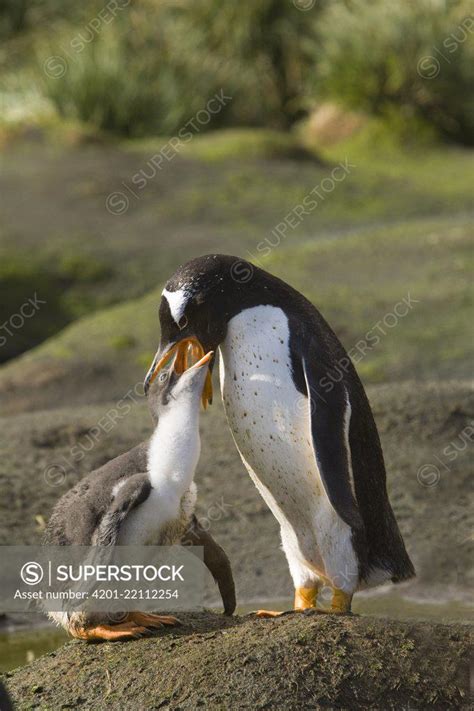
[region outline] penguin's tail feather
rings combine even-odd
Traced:
[[[379,436],[367,396],[360,381],[354,371],[355,379],[352,383],[351,397],[352,413],[350,423],[349,438],[353,476],[356,487],[356,498],[364,524],[366,545],[359,548],[365,548],[365,554],[358,557],[363,561],[361,578],[370,586],[386,581],[401,582],[414,577],[416,573],[407,551],[387,494],[385,465]]]
[[[406,553],[406,560],[403,561],[403,566],[397,566],[397,570],[394,574],[391,579],[393,583],[399,583],[410,579],[416,576],[416,571],[412,562]]]
[[[392,512],[390,511],[391,516],[387,517],[393,519],[393,525],[389,526],[383,537],[386,550],[383,551],[377,550],[372,555],[369,549],[369,568],[370,572],[367,578],[382,578],[386,581],[390,580],[394,583],[400,583],[408,580],[416,576],[416,572],[413,564],[406,550],[404,542],[399,530]]]
[[[371,588],[390,581],[394,583],[400,583],[413,578],[416,574],[414,567],[407,554],[394,560],[393,556],[375,556],[370,558],[370,562],[365,574],[362,576],[359,589]]]

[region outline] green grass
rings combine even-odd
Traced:
[[[372,121],[365,129],[354,136],[326,150],[322,149],[323,156],[330,160],[336,161],[340,156],[347,155],[357,164],[372,181],[372,187],[376,187],[378,182],[382,182],[375,197],[380,196],[384,191],[383,181],[393,181],[392,186],[400,191],[399,200],[407,200],[406,207],[414,214],[422,214],[426,210],[432,209],[436,212],[454,212],[458,210],[472,210],[473,204],[468,185],[474,177],[474,154],[473,150],[425,139],[423,135],[414,135],[402,145],[383,123]],[[410,192],[414,192],[413,199],[408,202]],[[384,195],[389,201],[396,196]],[[417,206],[417,197],[420,202]]]
[[[314,160],[317,155],[304,148],[299,138],[295,132],[286,133],[262,129],[226,129],[218,132],[203,135],[186,145],[184,151],[185,156],[207,161],[230,160],[238,160],[245,156],[254,159],[286,159],[290,158]]]
[[[415,378],[469,376],[472,366],[474,335],[471,326],[473,304],[472,273],[473,264],[472,227],[468,221],[446,219],[405,222],[399,225],[361,231],[348,237],[305,243],[299,246],[286,243],[277,248],[262,262],[263,266],[296,286],[316,304],[339,335],[348,350],[354,347],[359,371],[366,382]],[[396,310],[403,316],[393,316],[394,308],[407,297],[412,305],[409,309],[399,305]],[[355,348],[361,341],[370,347]],[[374,333],[380,338],[377,345]]]
[[[161,292],[157,290],[140,299],[128,301],[81,318],[67,327],[58,335],[24,356],[24,360],[50,358],[60,360],[79,359],[89,363],[113,361],[119,353],[120,358],[136,359],[150,361],[154,353],[153,345],[158,345],[157,322],[157,306]],[[153,344],[153,333],[157,334]]]
[[[472,235],[468,221],[446,219],[409,221],[395,226],[363,230],[351,235],[300,243],[288,241],[275,248],[267,258],[261,260],[261,266],[280,276],[300,290],[315,303],[336,331],[349,351],[363,340],[370,346],[358,357],[357,367],[365,382],[441,377],[468,377],[472,362],[473,329],[469,327],[472,314]],[[121,366],[129,362],[131,370],[141,373],[149,363],[158,340],[157,308],[160,292],[158,288],[146,296],[82,318],[3,370],[11,372],[27,363],[77,359],[85,363],[113,364],[119,357]],[[396,304],[409,297],[413,305],[405,315],[383,321],[387,314],[393,314]],[[374,329],[380,338],[377,344],[367,334]],[[399,314],[407,309],[398,306]]]
[[[65,248],[54,260],[49,257],[47,250],[42,254],[32,253],[26,256],[14,248],[0,250],[0,324],[8,324],[3,332],[2,346],[0,350],[0,362],[8,360],[33,347],[82,314],[92,310],[100,301],[101,295],[108,281],[112,280],[112,270],[107,263],[79,252],[75,253]],[[31,306],[23,306],[32,299],[36,305],[36,297],[39,301],[33,312]],[[10,321],[13,317],[13,324],[22,322],[20,328],[11,330]],[[24,319],[19,318],[24,307],[29,317]]]
[[[398,358],[411,363],[423,352],[423,362],[441,355],[459,364],[466,343],[459,341],[468,307],[460,295],[470,254],[466,242],[467,220],[472,209],[473,151],[426,141],[402,146],[375,121],[350,139],[329,147],[313,147],[310,151],[303,132],[289,134],[243,129],[196,136],[150,181],[125,215],[110,215],[105,208],[106,195],[121,188],[123,181],[130,185],[133,174],[146,165],[161,148],[166,139],[127,142],[123,145],[51,147],[46,136],[45,143],[30,148],[24,141],[12,146],[2,161],[7,207],[0,236],[3,274],[10,275],[9,294],[15,294],[15,305],[10,297],[3,321],[41,284],[48,293],[51,307],[41,312],[41,318],[28,320],[19,342],[10,342],[11,356],[53,335],[73,319],[143,295],[163,283],[179,264],[196,255],[220,251],[260,260],[268,238],[275,245],[275,235],[271,233],[315,187],[320,191],[336,165],[347,160],[352,167],[343,181],[334,184],[270,255],[269,268],[282,271],[282,276],[314,298],[345,337],[344,324],[357,324],[354,335],[399,298],[402,288],[429,292],[430,304],[438,301],[439,322],[424,321],[420,332],[404,324],[403,333],[407,333],[402,355],[395,346],[390,349],[390,362],[380,362],[377,352],[365,358],[360,367],[370,380],[379,380],[401,370]],[[113,352],[140,359],[143,337],[111,332],[107,340]],[[28,211],[15,202],[23,192],[29,194]],[[315,283],[319,283],[320,259],[324,265],[321,289],[313,293]],[[59,339],[61,352],[68,352],[68,337]],[[340,273],[341,265],[349,264],[354,274]],[[311,257],[318,280],[306,268]],[[416,311],[408,323],[418,323]],[[436,344],[441,337],[444,344],[440,352]]]
[[[184,181],[166,203],[158,206],[160,216],[196,220],[225,223],[236,222],[252,231],[256,224],[262,229],[271,230],[293,207],[301,202],[311,189],[319,186],[330,177],[334,167],[347,159],[352,166],[348,175],[329,194],[322,192],[324,198],[295,233],[316,236],[320,230],[349,227],[382,220],[396,220],[435,214],[448,214],[472,210],[472,196],[470,186],[474,180],[474,163],[471,151],[441,144],[427,142],[418,147],[394,143],[375,121],[360,134],[329,149],[320,147],[312,152],[295,136],[257,130],[226,131],[196,137],[180,151],[183,158],[192,157],[211,164],[203,181],[191,184]],[[147,141],[145,145],[152,155],[162,144]],[[307,157],[315,160],[287,160],[293,154]]]

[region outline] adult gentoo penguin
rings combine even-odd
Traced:
[[[295,611],[316,607],[318,591],[323,584],[332,586],[331,612],[349,612],[354,591],[390,580],[397,582],[414,576],[414,568],[408,556],[387,496],[385,467],[377,430],[363,386],[341,343],[319,312],[305,297],[283,281],[237,257],[210,254],[191,261],[179,268],[167,283],[160,304],[161,343],[144,385],[161,368],[183,338],[196,337],[205,351],[219,348],[221,389],[227,417],[236,445],[250,476],[280,524],[282,544],[295,586]],[[336,371],[343,376],[330,378]],[[276,613],[261,611],[262,616]]]
[[[193,479],[200,452],[199,423],[199,405],[212,353],[208,353],[192,366],[182,372],[188,356],[181,351],[168,369],[162,371],[148,395],[150,407],[156,426],[151,439],[109,462],[87,476],[61,498],[53,510],[44,538],[44,545],[112,546],[117,545],[168,545],[177,544],[204,546],[204,560],[219,586],[226,614],[232,614],[235,608],[235,591],[231,569],[226,554],[202,528],[194,515],[196,488]],[[170,616],[130,612],[120,624],[109,624],[110,616],[106,613],[71,612],[48,613],[57,622],[63,625],[73,636],[88,640],[113,640],[141,636],[160,626],[177,624],[178,620]]]

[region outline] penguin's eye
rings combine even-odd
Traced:
[[[159,381],[160,383],[164,383],[168,378],[168,373],[166,370],[159,375]]]
[[[186,316],[184,314],[179,321],[178,324],[179,329],[182,330],[188,325],[188,320]]]

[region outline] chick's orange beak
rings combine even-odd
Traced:
[[[208,364],[212,358],[213,354],[214,356],[214,351],[209,351],[209,352],[202,357],[202,358],[192,365],[189,369],[195,369],[203,367],[203,366]]]
[[[201,367],[209,363],[213,355],[213,350],[206,354],[201,344],[198,339],[194,337],[190,337],[182,340],[172,346],[158,361],[155,366],[152,374],[148,381],[148,386],[154,381],[158,374],[171,360],[174,356],[173,370],[178,374],[181,374],[190,367]],[[212,404],[212,380],[210,371],[208,369],[202,395],[202,403],[205,410],[208,404]]]

